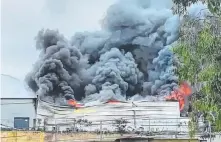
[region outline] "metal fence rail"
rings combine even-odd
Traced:
[[[176,137],[181,138],[189,136],[188,125],[188,118],[168,118],[165,120],[158,118],[152,119],[145,117],[136,117],[134,122],[134,118],[125,118],[113,120],[91,122],[88,120],[81,120],[81,121],[74,119],[67,119],[63,118],[55,119],[48,119],[44,121],[43,126],[36,126],[35,131],[25,131],[11,128],[12,131],[3,131],[2,129],[1,140],[3,142],[40,142],[49,141],[53,142],[58,141],[62,141],[87,140],[114,140],[122,135],[149,136],[155,136],[162,137],[166,136],[169,138]],[[202,132],[198,131],[200,135],[204,135]],[[209,132],[203,132],[208,133]]]

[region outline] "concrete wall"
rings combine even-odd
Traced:
[[[29,127],[33,127],[33,119],[37,118],[36,117],[35,109],[34,104],[34,103],[33,99],[1,99],[1,123],[10,127],[14,127],[14,117],[29,117]]]

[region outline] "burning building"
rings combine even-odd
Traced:
[[[35,64],[33,70],[28,74],[26,79],[29,86],[41,99],[59,104],[67,104],[65,100],[76,100],[85,103],[93,102],[96,103],[105,102],[108,100],[116,100],[120,101],[133,100],[146,100],[151,101],[155,100],[160,101],[166,100],[165,97],[170,95],[172,91],[179,88],[178,81],[178,77],[175,73],[176,67],[178,63],[172,51],[173,45],[179,37],[180,17],[177,15],[173,15],[172,10],[161,7],[156,7],[153,1],[144,1],[140,0],[136,1],[129,0],[127,1],[121,0],[109,7],[106,15],[102,23],[102,30],[95,32],[87,32],[77,33],[69,40],[65,38],[62,34],[54,30],[41,30],[36,38],[36,49],[41,51],[39,59]]]

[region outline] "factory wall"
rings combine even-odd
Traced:
[[[36,115],[34,99],[24,99],[21,98],[17,99],[1,99],[1,124],[5,125],[6,127],[10,127],[14,128],[14,120],[17,116],[16,123],[22,123],[22,119],[27,122],[29,126],[27,127],[34,127],[33,122],[36,117]],[[22,124],[15,124],[18,125],[24,125]]]

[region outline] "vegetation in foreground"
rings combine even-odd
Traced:
[[[186,80],[190,82],[194,89],[194,92],[191,99],[192,108],[192,112],[190,116],[191,120],[189,127],[190,129],[190,136],[194,136],[197,126],[197,121],[200,116],[203,116],[204,120],[211,123],[213,127],[212,131],[217,132],[221,132],[221,1],[217,0],[204,0],[203,2],[207,3],[209,9],[212,14],[208,16],[203,19],[192,20],[190,17],[184,16],[184,21],[185,21],[181,27],[181,35],[177,46],[173,49],[181,64],[179,66],[177,70],[180,80]],[[200,0],[189,0],[185,1],[181,0],[173,0],[179,9],[174,12],[181,14],[181,15],[186,12],[186,8],[192,3],[195,3]]]

